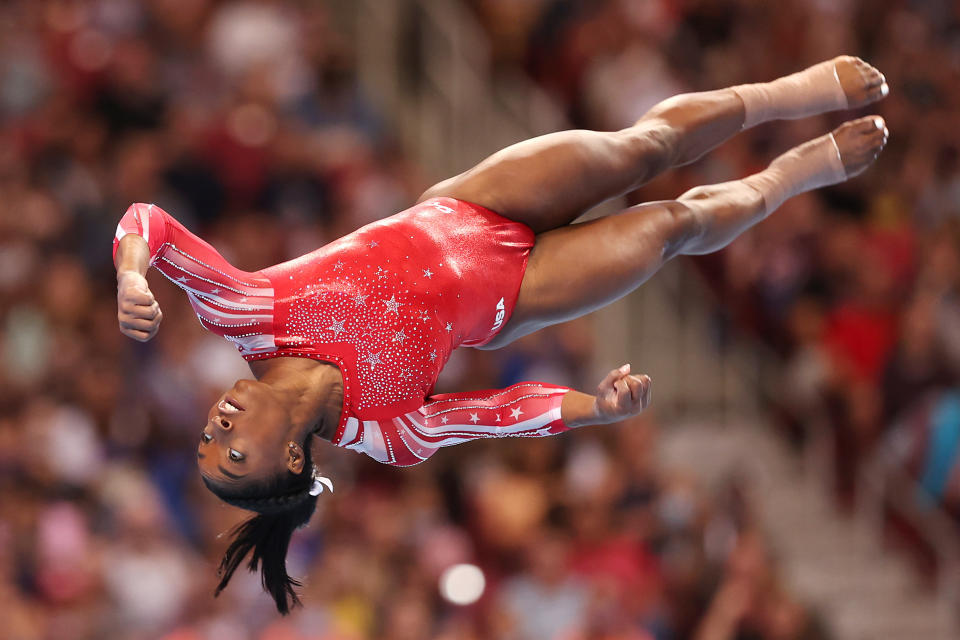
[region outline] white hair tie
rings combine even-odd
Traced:
[[[311,473],[312,484],[308,494],[312,496],[317,496],[321,494],[325,487],[332,493],[334,490],[332,480],[319,474],[319,470],[314,466]]]

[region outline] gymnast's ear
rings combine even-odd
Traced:
[[[288,470],[294,474],[298,475],[303,472],[305,461],[305,457],[303,447],[295,442],[289,441],[285,453],[286,458],[285,463]]]

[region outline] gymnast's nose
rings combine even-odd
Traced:
[[[213,421],[216,426],[225,431],[229,431],[232,427],[231,421],[218,415],[219,416],[214,416]]]

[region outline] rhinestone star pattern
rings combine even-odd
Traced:
[[[276,355],[296,355],[321,358],[335,350],[342,356],[345,381],[352,383],[350,403],[360,416],[389,405],[403,412],[421,407],[453,349],[462,344],[481,344],[497,333],[497,305],[500,298],[515,299],[532,236],[526,228],[511,222],[503,226],[503,238],[487,235],[496,227],[484,228],[488,220],[477,220],[471,225],[471,211],[464,211],[461,203],[448,199],[435,199],[368,226],[303,257],[263,270],[277,289],[274,328],[279,349]],[[493,255],[505,239],[502,256]]]
[[[311,346],[321,350],[323,344],[346,343],[354,346],[358,355],[357,365],[352,372],[356,380],[354,403],[359,409],[412,400],[422,401],[434,383],[442,366],[455,346],[453,339],[438,339],[440,320],[422,321],[424,315],[436,318],[444,315],[439,293],[422,274],[422,269],[410,264],[395,264],[395,257],[383,256],[388,268],[375,263],[376,252],[388,246],[387,241],[366,241],[363,261],[339,254],[342,269],[330,269],[312,289],[303,287],[293,293],[284,332],[299,349]]]

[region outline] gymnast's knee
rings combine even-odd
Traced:
[[[669,122],[660,118],[645,118],[639,121],[632,127],[616,132],[619,142],[630,151],[627,155],[632,163],[642,163],[647,167],[647,171],[651,177],[661,173],[675,166],[679,158],[679,135]]]

